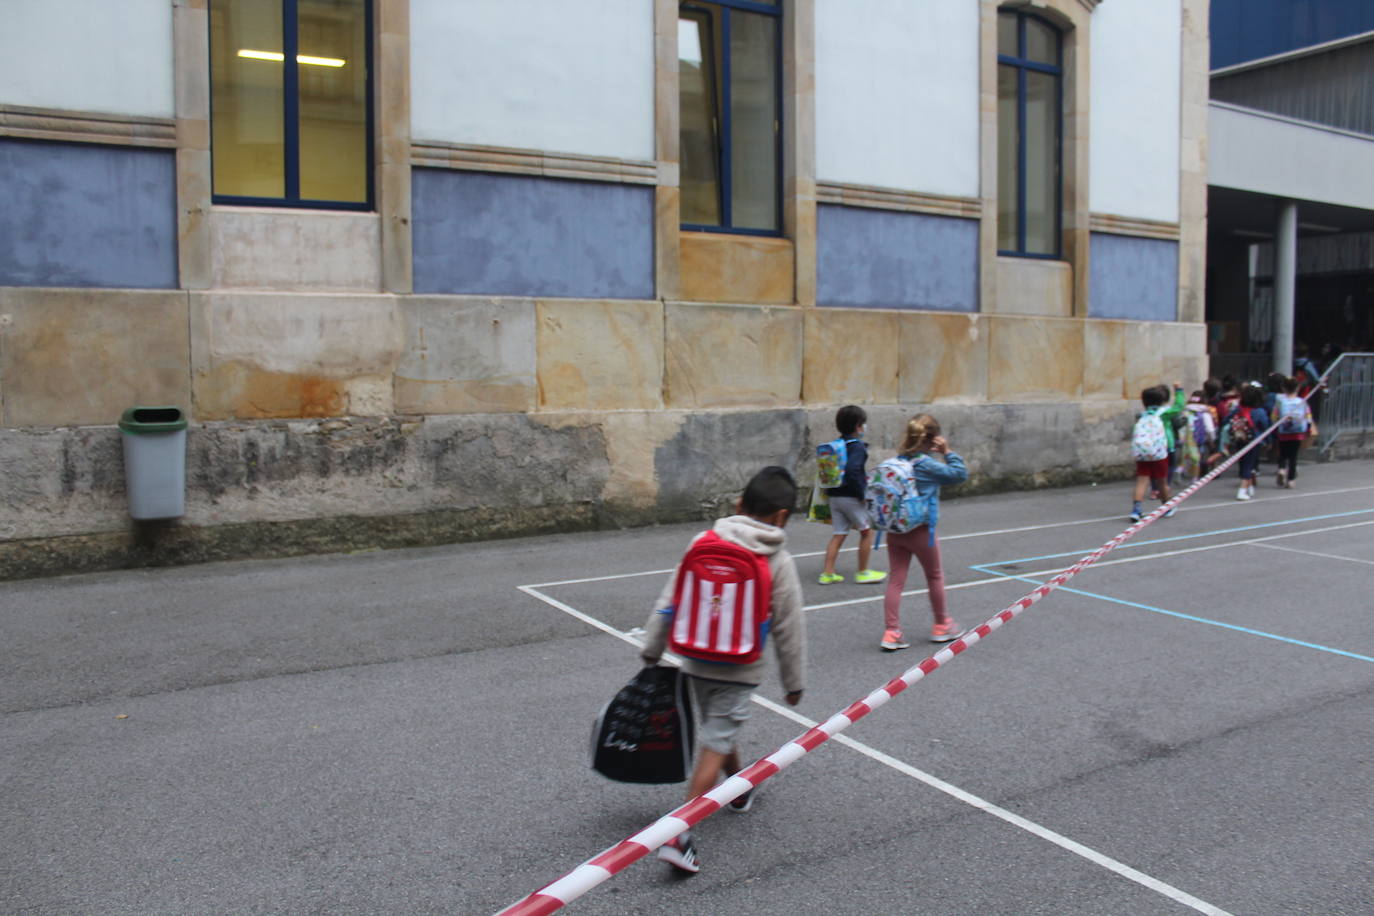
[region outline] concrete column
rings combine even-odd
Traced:
[[[1292,373],[1296,279],[1296,261],[1298,206],[1296,201],[1284,200],[1279,202],[1279,211],[1275,235],[1274,305],[1272,346],[1272,370],[1286,376]]]
[[[212,192],[208,20],[207,0],[173,0],[173,28],[177,148],[176,152],[179,284],[182,289],[198,290],[213,287],[213,264],[210,219]]]

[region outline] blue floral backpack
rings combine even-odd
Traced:
[[[929,499],[920,493],[914,474],[915,461],[898,456],[882,461],[870,474],[866,490],[866,505],[876,530],[897,533],[907,533],[927,522],[929,514]]]

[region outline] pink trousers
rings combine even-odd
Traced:
[[[928,527],[923,525],[910,532],[899,534],[889,532],[884,535],[888,553],[889,569],[884,604],[885,628],[900,630],[900,604],[913,554],[918,560],[923,570],[928,588],[928,594],[935,622],[942,623],[948,620],[946,606],[944,582],[938,539],[932,539]]]

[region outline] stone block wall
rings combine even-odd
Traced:
[[[0,576],[317,550],[420,544],[538,532],[712,517],[760,465],[781,463],[809,481],[813,444],[832,435],[834,409],[848,401],[867,405],[874,456],[894,449],[906,418],[918,410],[934,411],[974,471],[965,493],[1117,476],[1127,468],[1126,438],[1139,388],[1175,377],[1196,385],[1205,367],[1201,326],[871,309],[391,294],[0,288],[0,506]],[[186,517],[172,524],[135,524],[127,516],[121,434],[113,424],[129,405],[181,405],[189,414]]]

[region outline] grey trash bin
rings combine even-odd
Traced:
[[[174,406],[140,407],[125,409],[118,424],[122,434],[126,483],[130,516],[135,519],[162,519],[183,516],[185,511],[185,467],[187,422],[181,409]]]

